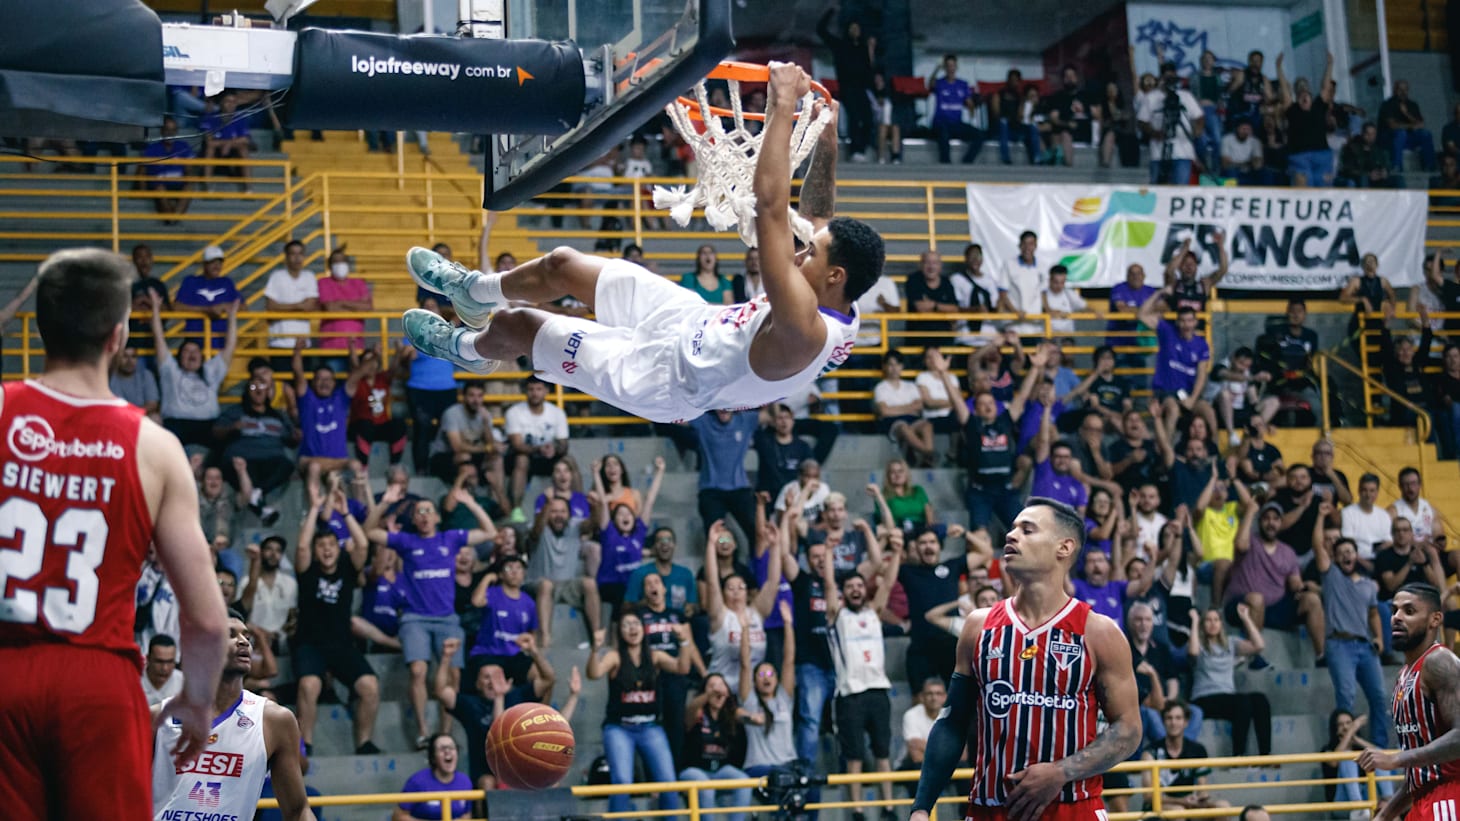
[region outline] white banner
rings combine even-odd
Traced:
[[[1004,186],[969,184],[967,190],[970,236],[983,247],[986,270],[1003,274],[1018,256],[1019,234],[1030,230],[1038,235],[1037,261],[1042,272],[1059,263],[1069,268],[1069,284],[1079,287],[1109,287],[1124,280],[1128,265],[1141,263],[1151,284],[1159,285],[1162,271],[1187,237],[1191,237],[1204,276],[1218,265],[1217,237],[1221,235],[1231,262],[1222,286],[1239,289],[1297,291],[1341,288],[1347,277],[1360,275],[1363,254],[1377,254],[1380,273],[1397,287],[1421,282],[1428,197],[1423,191],[1218,187],[1154,187],[1079,185]]]

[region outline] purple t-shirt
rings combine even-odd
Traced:
[[[1157,325],[1158,351],[1152,383],[1153,389],[1174,392],[1184,390],[1190,392],[1194,389],[1199,362],[1210,361],[1210,351],[1206,340],[1201,335],[1195,335],[1189,340],[1183,340],[1172,322],[1162,319]]]
[[[1094,612],[1107,616],[1124,628],[1123,611],[1127,585],[1126,581],[1109,581],[1101,586],[1096,586],[1083,579],[1075,578],[1073,582],[1076,598],[1090,605]]]
[[[945,122],[954,123],[961,121],[966,101],[970,95],[970,85],[962,79],[949,80],[945,77],[934,82],[934,92],[936,103],[933,119],[935,123]]]
[[[300,457],[349,458],[347,428],[351,400],[340,383],[328,397],[319,397],[311,386],[298,399],[298,408],[303,437],[299,450]]]
[[[442,791],[473,790],[473,785],[466,773],[459,771],[455,772],[450,782],[444,783],[438,781],[429,767],[416,772],[408,779],[400,792],[406,793]],[[444,815],[440,801],[432,800],[399,804],[400,808],[405,811],[414,819],[442,819]],[[464,818],[468,816],[470,802],[466,800],[452,800],[451,805],[451,818]]]
[[[404,613],[428,617],[444,617],[454,615],[455,583],[455,557],[459,548],[467,544],[468,530],[446,530],[429,537],[400,532],[389,534],[387,545],[400,555],[403,567]]]
[[[1293,549],[1285,543],[1278,542],[1276,549],[1270,554],[1263,546],[1255,524],[1251,536],[1251,547],[1247,552],[1238,554],[1235,559],[1226,593],[1226,601],[1242,598],[1249,593],[1255,592],[1261,595],[1266,606],[1272,606],[1287,595],[1287,579],[1301,570],[1298,559]]]
[[[381,576],[376,579],[375,585],[364,587],[361,611],[362,616],[388,636],[395,636],[399,628],[399,609],[404,605],[404,596],[400,577],[393,581]]]
[[[487,588],[487,600],[480,629],[470,655],[491,655],[508,656],[520,654],[521,649],[516,642],[517,636],[535,631],[539,628],[535,600],[523,590],[514,598],[501,587],[493,585]]]
[[[342,547],[351,538],[344,515],[337,511],[332,509],[327,522],[327,526],[336,536]],[[363,522],[368,513],[368,508],[362,503],[352,498],[347,500],[347,505],[352,516],[359,522]]]
[[[622,534],[612,522],[607,529],[598,533],[598,540],[601,546],[601,560],[596,577],[597,584],[627,584],[630,576],[643,562],[643,551],[647,533],[646,525],[640,520],[636,520],[633,529],[627,534]]]
[[[1030,495],[1049,498],[1068,504],[1077,509],[1087,504],[1088,492],[1084,485],[1072,476],[1059,474],[1055,472],[1048,458],[1036,466]]]
[[[1034,442],[1042,423],[1043,403],[1038,400],[1030,400],[1018,421],[1019,444],[1022,449]],[[1065,412],[1066,408],[1063,402],[1057,399],[1052,404],[1051,415],[1051,423],[1057,425],[1061,415]]]
[[[1142,285],[1139,289],[1133,288],[1125,281],[1113,286],[1109,295],[1109,307],[1112,312],[1125,313],[1134,313],[1158,290],[1150,285]],[[1134,331],[1139,329],[1139,320],[1109,320],[1107,329],[1113,331]],[[1133,344],[1130,338],[1122,338],[1118,340],[1112,339],[1109,344]]]
[[[571,518],[586,519],[591,518],[591,509],[587,498],[584,494],[574,491],[569,500],[570,514]],[[547,496],[544,492],[538,496],[535,503],[534,513],[541,510],[547,500]]]
[[[779,603],[783,601],[794,608],[793,588],[782,574],[777,596],[777,601],[770,613],[763,620],[763,627],[767,629],[784,629],[784,622],[779,611]],[[758,585],[763,585],[768,577],[769,561],[772,556],[779,556],[777,549],[768,549],[759,557],[755,556],[752,551],[750,564]],[[855,562],[852,566],[851,574],[855,574]],[[847,536],[859,534],[854,531]]]

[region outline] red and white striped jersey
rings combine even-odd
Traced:
[[[1027,627],[1015,612],[1012,600],[1004,600],[989,611],[975,649],[972,671],[978,699],[969,746],[974,758],[970,803],[976,806],[1003,806],[1011,787],[1006,777],[1031,765],[1059,760],[1090,744],[1096,736],[1099,708],[1094,691],[1095,661],[1084,640],[1091,607],[1073,597],[1054,616],[1038,627]],[[1067,803],[1096,798],[1101,794],[1102,778],[1096,776],[1064,785],[1056,801]]]
[[[1425,746],[1445,732],[1447,728],[1440,726],[1440,715],[1435,701],[1424,694],[1421,684],[1421,671],[1426,660],[1436,652],[1450,652],[1438,644],[1434,644],[1411,664],[1404,666],[1398,678],[1394,695],[1393,710],[1394,724],[1403,750],[1412,750]],[[1438,784],[1460,782],[1460,761],[1450,761],[1425,767],[1407,769],[1406,777],[1409,793],[1415,797]]]

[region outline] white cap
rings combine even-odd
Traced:
[[[210,245],[205,248],[203,252],[202,258],[204,262],[216,260],[222,260],[224,257],[224,251],[218,245]]]

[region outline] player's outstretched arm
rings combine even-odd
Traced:
[[[825,328],[819,318],[817,296],[798,270],[789,213],[790,187],[790,139],[797,101],[809,90],[809,76],[795,64],[771,62],[765,126],[753,181],[753,190],[756,201],[756,233],[762,261],[762,274],[768,300],[773,310],[772,332],[778,337],[776,347],[788,350],[809,350],[820,347],[824,341]]]
[[[271,702],[265,705],[264,721],[272,784],[282,818],[286,821],[312,821],[313,816],[310,811],[300,761],[300,733],[294,713],[279,705]]]
[[[933,726],[926,743],[923,762],[909,821],[927,821],[929,814],[946,786],[962,755],[967,741],[967,734],[976,705],[977,692],[973,674],[974,652],[988,611],[982,610],[973,612],[966,620],[956,648],[955,668],[948,690],[948,699]]]
[[[181,652],[180,664],[187,672],[181,693],[170,701],[164,715],[180,720],[182,732],[174,753],[180,766],[191,761],[205,748],[212,717],[212,706],[222,672],[228,638],[227,611],[217,580],[210,548],[201,528],[196,486],[186,456],[178,440],[153,422],[143,420],[138,442],[139,468],[149,487],[149,497],[160,499],[155,517],[154,538],[157,555],[178,602]]]
[[[1087,643],[1096,665],[1095,684],[1098,704],[1110,724],[1089,745],[1055,762],[1035,764],[1008,777],[1016,784],[1009,795],[1008,808],[1011,821],[1035,821],[1054,800],[1064,784],[1102,774],[1131,756],[1141,744],[1142,730],[1137,687],[1128,643],[1118,626],[1109,618],[1092,613],[1088,618]]]

